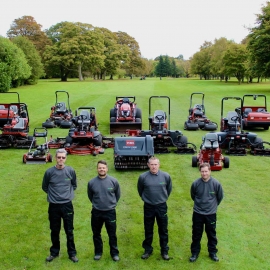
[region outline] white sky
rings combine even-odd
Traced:
[[[248,33],[247,27],[254,26],[256,18],[255,14],[260,14],[262,6],[266,5],[266,0],[147,0],[0,0],[0,35],[6,37],[6,33],[14,20],[26,15],[34,17],[37,23],[43,26],[43,30],[48,28],[57,23],[64,21],[88,23],[98,27],[104,27],[112,31],[123,31],[134,37],[139,44],[142,56],[149,59],[154,58],[160,55],[167,55],[175,57],[181,54],[187,59],[197,52],[204,41],[214,41],[215,38],[225,37],[239,43]]]

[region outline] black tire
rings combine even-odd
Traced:
[[[110,112],[110,119],[112,117],[116,117],[116,113],[115,109],[111,109]]]
[[[197,167],[197,165],[198,161],[197,156],[192,156],[192,167]]]
[[[23,160],[22,161],[25,165],[26,163],[26,159],[24,154],[23,156]]]
[[[73,139],[71,138],[73,137],[67,136],[66,138],[66,142],[65,143],[73,144],[72,143]]]
[[[56,126],[60,126],[60,125],[62,121],[63,120],[55,120],[54,122]]]
[[[186,147],[187,145],[187,143],[188,141],[186,136],[181,136],[180,141],[179,139],[179,143],[180,143],[182,147]]]
[[[198,123],[195,123],[187,121],[186,120],[184,129],[187,130],[198,130],[199,128],[199,127]]]
[[[113,122],[116,122],[116,117],[111,117],[110,120],[111,124]]]
[[[224,168],[229,168],[229,158],[228,157],[224,157]]]
[[[42,123],[42,127],[47,128],[54,128],[55,127],[54,122],[50,121],[45,121],[47,122]]]
[[[142,118],[142,112],[140,108],[136,108],[136,116],[134,117],[138,118]]]
[[[269,130],[269,126],[264,126],[264,130]]]
[[[263,140],[261,138],[257,137],[256,137],[253,144],[254,146],[251,147],[252,151],[253,150],[256,148],[261,148],[262,150],[263,146],[263,142],[262,144]]]
[[[48,160],[48,162],[52,162],[53,160],[52,154],[48,154],[47,158]]]
[[[204,129],[205,127],[205,122],[199,121],[195,122],[197,123],[200,129]]]
[[[215,123],[207,123],[206,125],[205,123],[204,130],[209,131],[215,131],[217,128],[217,124]]]
[[[140,123],[142,122],[141,119],[142,118],[137,118],[136,117],[135,122]]]
[[[70,121],[63,120],[62,122],[61,120],[60,127],[61,128],[71,128],[72,124],[72,122]]]
[[[102,146],[102,136],[100,133],[95,139],[95,146]]]

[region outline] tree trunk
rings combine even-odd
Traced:
[[[113,75],[111,73],[110,78],[110,80],[113,80]]]
[[[81,72],[82,68],[81,64],[79,64],[78,69],[79,80],[81,81],[85,80],[84,79],[82,75],[82,70]]]

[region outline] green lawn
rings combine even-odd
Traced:
[[[77,265],[68,260],[66,249],[64,231],[61,232],[61,256],[50,263],[45,263],[45,259],[49,254],[50,234],[47,210],[46,194],[40,189],[44,171],[53,165],[26,165],[22,163],[22,156],[27,150],[9,149],[0,150],[1,162],[1,172],[0,201],[2,217],[0,221],[1,240],[0,245],[0,269],[110,269],[139,269],[230,269],[269,269],[270,218],[269,157],[247,156],[230,156],[230,168],[211,173],[223,184],[225,197],[218,210],[217,236],[220,262],[212,262],[208,257],[205,234],[202,241],[202,250],[198,261],[193,264],[189,263],[191,236],[191,220],[193,203],[190,198],[189,191],[192,181],[199,177],[199,171],[191,166],[191,155],[178,155],[173,153],[160,155],[161,169],[170,173],[173,181],[173,191],[168,201],[169,211],[169,254],[173,259],[169,261],[163,261],[160,256],[157,229],[154,238],[154,254],[146,261],[139,259],[143,251],[141,244],[144,236],[142,203],[136,190],[137,180],[141,171],[115,171],[113,165],[113,149],[106,149],[105,154],[98,156],[68,156],[67,164],[75,168],[78,179],[78,187],[74,201],[75,215],[75,240],[79,261]],[[35,127],[39,127],[49,116],[51,107],[55,101],[55,90],[65,90],[69,92],[72,111],[81,106],[96,106],[99,129],[103,135],[109,135],[109,112],[114,105],[116,96],[135,96],[138,107],[142,109],[143,129],[148,129],[148,100],[151,95],[167,95],[171,100],[170,130],[180,130],[199,148],[204,131],[184,131],[183,126],[188,114],[190,93],[195,92],[203,92],[205,96],[206,116],[219,124],[220,118],[221,99],[226,96],[242,96],[246,94],[265,94],[270,101],[270,82],[237,85],[237,81],[227,83],[216,81],[202,81],[194,79],[147,79],[142,81],[138,79],[95,81],[91,80],[82,82],[75,80],[60,82],[56,80],[43,80],[34,86],[28,86],[11,90],[20,92],[21,102],[27,103],[30,116],[30,136]],[[92,234],[90,226],[90,215],[91,205],[88,199],[86,189],[88,181],[96,175],[96,164],[99,159],[106,159],[109,164],[109,174],[117,178],[121,186],[122,196],[117,207],[118,241],[120,253],[120,262],[115,263],[109,257],[108,238],[103,228],[104,254],[99,262],[94,261]],[[49,129],[49,136],[67,136],[68,129]],[[152,109],[166,109],[166,100],[158,99],[153,104]],[[270,141],[270,131],[256,130],[255,132],[266,141]],[[234,110],[239,104],[226,102],[225,111]],[[0,94],[0,101],[11,101],[11,95]]]

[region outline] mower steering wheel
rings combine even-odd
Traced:
[[[79,115],[78,118],[80,120],[87,120],[87,116],[85,115]]]
[[[163,120],[164,120],[164,116],[162,115],[156,115],[155,118],[160,121]]]
[[[200,109],[201,109],[201,105],[196,105],[195,108]]]
[[[240,118],[239,117],[235,115],[236,116],[231,117],[231,121],[236,122],[240,120]]]
[[[63,103],[58,103],[57,102],[56,107],[59,108],[63,107]]]

